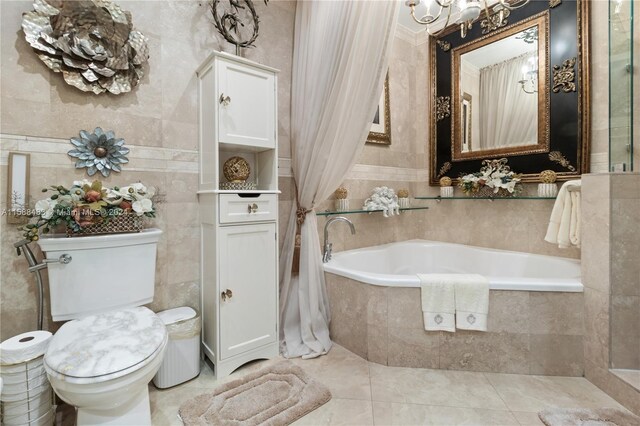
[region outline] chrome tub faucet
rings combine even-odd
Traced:
[[[347,218],[342,216],[337,216],[339,217],[334,217],[328,220],[327,221],[324,227],[323,257],[322,258],[323,263],[327,263],[331,259],[332,253],[332,243],[329,242],[328,236],[328,232],[329,228],[332,223],[340,221],[345,222],[349,225],[352,235],[355,235],[356,232],[354,224]]]

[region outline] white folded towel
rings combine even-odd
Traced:
[[[455,297],[456,319],[456,327],[460,329],[480,331],[487,331],[487,321],[489,305],[489,282],[487,278],[481,275],[473,274],[455,275]]]
[[[450,274],[418,274],[421,284],[421,291],[422,307],[424,322],[424,328],[428,331],[444,331],[455,332],[455,303],[454,288],[458,275]]]
[[[580,194],[581,180],[574,180],[572,181],[567,181],[561,188],[556,199],[551,215],[550,220],[545,238],[545,241],[556,244],[561,248],[568,248],[572,246],[580,247],[581,242],[580,235],[580,207],[581,199]],[[570,188],[575,189],[570,192]]]

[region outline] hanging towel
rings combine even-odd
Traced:
[[[489,282],[487,278],[481,275],[473,274],[456,275],[455,287],[456,327],[459,329],[481,331],[487,331],[487,321],[489,305]]]
[[[581,242],[580,237],[580,208],[581,198],[580,196],[581,180],[574,180],[572,181],[567,181],[561,188],[556,199],[551,215],[550,220],[545,238],[545,241],[556,244],[561,248],[568,248],[572,246],[580,247]]]
[[[454,286],[458,275],[448,274],[418,274],[421,284],[421,291],[422,307],[424,322],[424,329],[428,331],[444,331],[455,332],[455,305]]]

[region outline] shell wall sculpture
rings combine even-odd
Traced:
[[[27,41],[34,49],[42,61],[54,72],[61,73],[67,83],[83,91],[99,94],[107,92],[115,95],[131,91],[138,83],[144,74],[142,67],[149,57],[148,40],[141,32],[134,30],[130,12],[124,11],[118,5],[107,0],[35,0],[33,4],[34,10],[23,13],[22,27]]]

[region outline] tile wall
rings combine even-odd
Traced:
[[[0,4],[1,25],[0,128],[0,208],[5,207],[8,151],[31,152],[31,194],[37,200],[42,194],[39,189],[50,184],[67,184],[86,175],[74,169],[74,162],[65,154],[71,147],[67,140],[83,129],[92,131],[96,126],[115,131],[117,136],[124,138],[131,149],[130,161],[122,173],[103,180],[107,184],[114,185],[139,181],[158,187],[165,201],[158,206],[158,218],[151,224],[165,231],[159,246],[155,300],[151,306],[155,311],[184,305],[199,308],[199,224],[196,195],[198,166],[197,85],[195,70],[213,50],[232,50],[215,29],[205,1],[188,0],[122,1],[121,6],[132,13],[134,26],[149,37],[150,57],[145,76],[134,92],[118,96],[84,93],[66,84],[61,75],[52,73],[39,59],[24,39],[21,29],[21,13],[31,10],[31,1],[3,0]],[[289,106],[295,1],[275,0],[267,4],[256,0],[255,5],[261,19],[260,34],[255,48],[244,50],[246,58],[280,69],[278,103],[280,153],[289,156]],[[0,340],[36,328],[36,304],[35,279],[28,273],[25,258],[17,256],[11,244],[21,239],[21,234],[1,216],[1,273]],[[45,327],[54,330],[58,324],[51,324],[47,309]],[[96,273],[101,273],[96,262]]]
[[[640,197],[640,174],[591,174],[583,176],[583,250],[582,267],[585,307],[585,340],[584,345],[585,375],[588,379],[636,413],[640,413],[640,382],[633,386],[611,372],[610,368],[638,368],[637,356],[640,351],[640,318],[638,314],[638,291],[640,287],[640,274],[638,268],[638,201]]]

